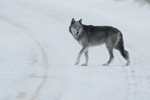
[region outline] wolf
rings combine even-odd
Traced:
[[[86,25],[82,24],[82,19],[78,20],[80,21],[75,21],[74,17],[73,19],[72,17],[71,23],[69,27],[69,31],[72,35],[78,42],[82,47],[82,48],[78,55],[76,60],[75,65],[78,65],[80,61],[80,58],[82,54],[85,54],[85,63],[81,65],[83,66],[87,66],[88,64],[89,58],[88,53],[88,49],[91,47],[100,45],[105,44],[107,49],[110,56],[110,57],[107,63],[103,64],[103,66],[107,66],[112,62],[114,58],[113,49],[119,50],[123,58],[127,61],[126,66],[130,65],[129,54],[127,50],[125,50],[124,45],[123,36],[120,30],[111,26],[102,26]]]

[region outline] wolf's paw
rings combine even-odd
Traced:
[[[83,64],[80,66],[87,66],[87,64]]]
[[[126,64],[126,66],[129,66],[130,65],[130,61],[129,60]]]
[[[80,63],[75,63],[75,65],[78,65]]]
[[[105,63],[107,64],[103,64],[102,66],[109,66],[109,64]]]

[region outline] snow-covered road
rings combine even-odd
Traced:
[[[0,2],[0,100],[150,100],[150,53],[149,55],[150,47],[150,27],[149,29],[150,23],[149,19],[150,17],[149,9],[146,7],[142,7],[130,0],[119,2],[115,0],[88,0],[90,1],[82,0],[65,0],[61,1],[57,0],[2,0]],[[67,29],[73,16],[76,20],[82,18],[84,24],[105,25],[109,25],[117,27],[121,30],[124,36],[125,44],[126,49],[130,52],[131,66],[124,66],[125,60],[120,56],[119,52],[115,51],[114,50],[115,58],[113,62],[110,66],[100,66],[107,61],[109,56],[105,47],[103,46],[91,48],[89,54],[90,57],[89,66],[85,67],[81,66],[75,66],[74,64],[78,53],[81,48],[73,38]],[[83,56],[81,62],[85,61]]]

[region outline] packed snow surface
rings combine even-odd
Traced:
[[[150,44],[150,11],[149,7],[139,5],[132,0],[125,0],[121,1],[113,0],[1,0],[0,3],[0,100],[150,100]],[[115,50],[114,53],[115,58],[110,66],[101,66],[109,60],[109,55],[104,45],[96,47],[90,49],[89,54],[90,57],[89,62],[89,66],[74,65],[77,55],[81,48],[81,46],[77,43],[69,32],[68,29],[72,18],[78,20],[82,18],[83,24],[102,25],[114,26],[121,30],[124,36],[125,48],[129,51],[131,63],[130,66],[124,66],[126,62],[121,56],[119,52]],[[84,57],[83,55],[81,62],[84,63]]]

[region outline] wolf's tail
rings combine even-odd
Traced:
[[[124,43],[122,34],[121,33],[121,37],[116,48],[118,50],[119,50],[124,59],[128,60],[127,61],[127,64],[125,65],[129,65],[130,61],[129,59],[129,55],[128,51],[124,49]]]

